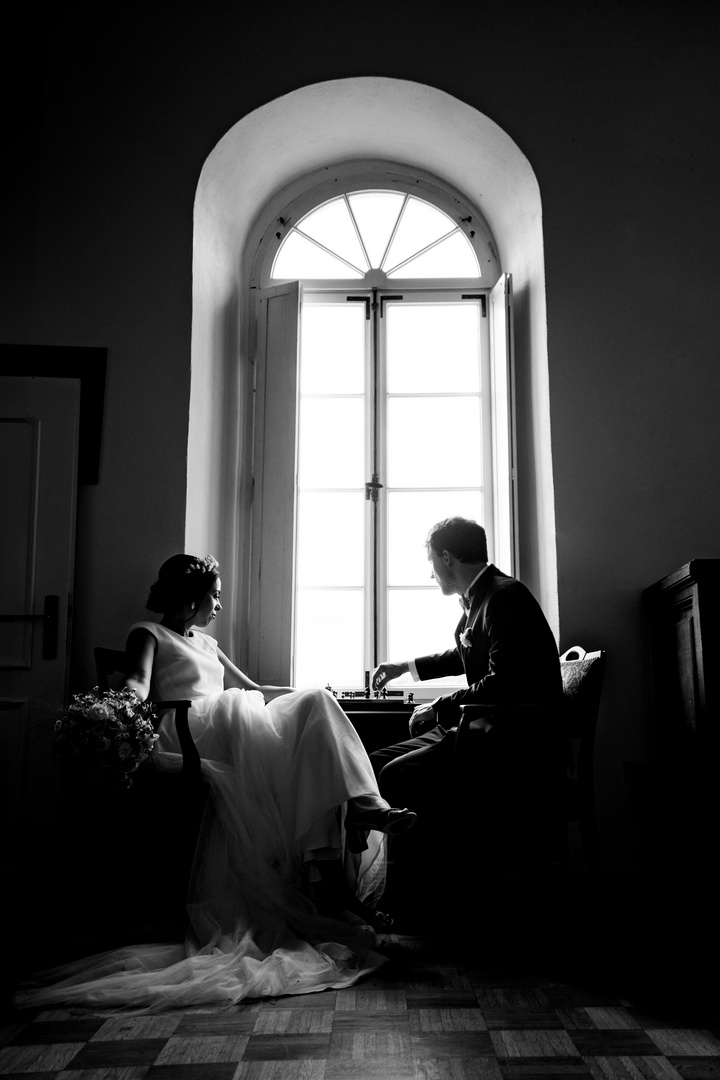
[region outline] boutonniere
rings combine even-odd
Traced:
[[[470,648],[472,645],[472,627],[467,627],[460,635],[460,641],[462,645],[466,648]]]

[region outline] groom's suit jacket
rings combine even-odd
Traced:
[[[477,703],[552,703],[561,699],[562,687],[557,644],[541,608],[529,590],[518,580],[502,573],[491,563],[473,586],[469,609],[462,617],[455,631],[455,647],[445,652],[415,659],[418,676],[423,680],[465,673],[469,686],[433,702],[438,722],[447,730],[459,722],[461,705]]]

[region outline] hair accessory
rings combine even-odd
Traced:
[[[203,560],[198,559],[187,567],[185,571],[186,574],[195,573],[213,573],[219,569],[219,563],[213,556],[208,554]]]

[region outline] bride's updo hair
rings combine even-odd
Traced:
[[[147,610],[163,614],[178,610],[187,604],[198,603],[205,597],[219,576],[219,564],[210,554],[203,558],[186,554],[177,554],[168,559],[160,568],[157,580],[151,588],[146,605]]]

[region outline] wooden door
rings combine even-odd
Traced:
[[[67,687],[76,510],[80,383],[78,378],[0,377],[0,504],[3,513],[0,528],[0,809],[4,826],[3,866],[12,869],[27,861],[37,866],[53,844],[58,768],[50,761],[54,721],[65,700]]]

